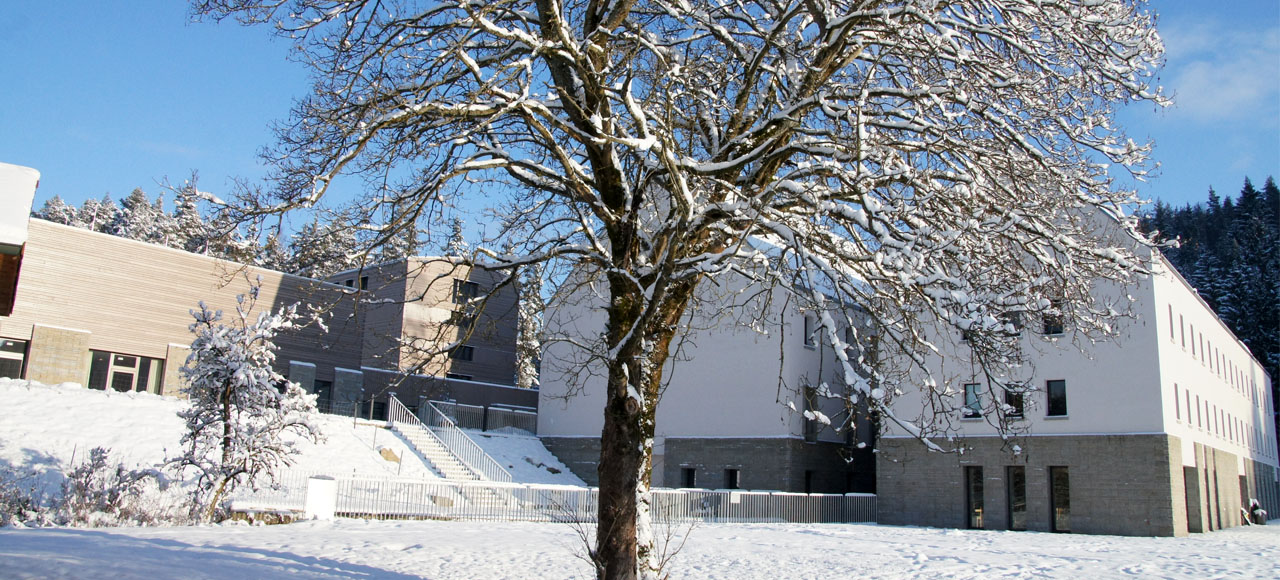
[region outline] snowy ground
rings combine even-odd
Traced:
[[[130,466],[153,466],[179,454],[184,425],[176,415],[186,402],[150,394],[89,390],[72,383],[50,386],[18,380],[0,378],[0,471],[38,472],[50,491],[60,488],[61,474],[83,461],[94,446],[109,447],[113,458]],[[299,442],[300,453],[291,471],[374,476],[435,477],[398,436],[374,423],[333,416],[320,417],[325,440],[318,444]],[[535,437],[471,432],[473,438],[512,473],[515,482],[583,485]],[[378,451],[388,449],[400,462],[388,461]]]
[[[563,524],[479,522],[404,522],[343,520],[254,527],[242,525],[172,528],[54,529],[0,529],[0,578],[111,578],[115,580],[293,578],[573,579],[590,577],[590,568],[574,554],[582,552],[573,528]],[[668,567],[672,578],[732,579],[925,578],[1089,578],[1186,578],[1280,578],[1280,520],[1269,526],[1240,528],[1183,538],[1132,538],[1016,532],[988,532],[849,524],[707,524],[677,532],[690,538]]]
[[[70,529],[64,528],[0,529],[0,578],[237,579],[289,576],[299,578],[590,578],[590,567],[576,555],[584,552],[574,528],[560,524],[481,522],[413,522],[342,520],[263,527],[242,525],[157,528]],[[1269,526],[1234,529],[1184,538],[1132,538],[927,529],[851,524],[706,524],[674,530],[675,543],[688,540],[668,568],[672,578],[751,579],[858,577],[863,578],[1280,578],[1280,520]],[[183,427],[175,414],[182,402],[153,395],[90,391],[74,385],[46,386],[0,378],[0,468],[59,471],[84,457],[92,446],[112,447],[117,457],[131,464],[153,464],[176,452]],[[347,419],[325,418],[328,439],[320,445],[304,444],[298,470],[424,476],[426,469],[388,431]],[[519,481],[530,483],[580,483],[533,437],[473,432],[469,433]],[[384,446],[406,460],[402,463],[387,462],[377,451]]]

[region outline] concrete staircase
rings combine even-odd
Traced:
[[[432,434],[426,427],[402,422],[391,422],[391,429],[400,435],[408,442],[439,476],[447,480],[456,481],[478,481],[482,478],[465,465]]]

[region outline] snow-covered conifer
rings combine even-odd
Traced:
[[[115,203],[109,195],[105,194],[100,200],[89,198],[83,204],[78,214],[79,227],[99,232],[107,233],[110,226],[114,221],[119,210]]]
[[[449,236],[442,248],[443,256],[456,257],[464,257],[468,255],[469,250],[465,240],[463,219],[455,216],[450,222],[450,229]]]
[[[121,207],[107,229],[107,233],[131,239],[155,243],[163,239],[161,218],[163,214],[147,197],[144,191],[136,187],[121,203]]]
[[[296,304],[254,316],[260,282],[239,298],[232,324],[222,323],[222,311],[210,311],[203,302],[191,312],[195,320],[190,329],[195,335],[186,365],[180,370],[188,385],[182,390],[189,398],[189,406],[180,413],[188,429],[183,438],[184,454],[174,462],[181,472],[195,477],[197,498],[204,518],[211,518],[229,493],[237,487],[274,479],[278,469],[291,463],[297,439],[317,440],[321,435],[316,419],[315,395],[308,394],[274,369],[277,334],[296,328],[298,317]]]
[[[58,196],[56,195],[45,201],[43,205],[40,209],[33,211],[32,217],[46,220],[52,222],[77,227],[83,227],[79,219],[78,210],[73,206],[67,204]]]
[[[541,340],[543,313],[545,305],[541,294],[543,290],[543,264],[535,263],[524,267],[517,280],[518,307],[517,314],[516,367],[515,385],[520,388],[536,388],[539,384],[539,371],[541,352]]]

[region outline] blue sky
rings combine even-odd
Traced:
[[[185,3],[175,0],[83,1],[8,2],[0,24],[0,161],[35,167],[43,173],[36,205],[56,194],[73,203],[108,193],[118,200],[139,186],[154,197],[162,180],[179,183],[198,170],[201,188],[219,194],[228,190],[234,177],[256,180],[265,173],[256,153],[272,141],[270,123],[287,117],[292,98],[308,90],[305,70],[287,59],[289,45],[271,37],[267,28],[246,28],[233,23],[188,23]],[[1280,3],[1275,0],[1234,0],[1214,2],[1155,0],[1150,4],[1160,15],[1159,28],[1168,48],[1168,63],[1159,80],[1178,102],[1172,109],[1157,111],[1145,104],[1123,110],[1120,118],[1135,140],[1155,139],[1161,176],[1137,187],[1144,196],[1178,204],[1203,201],[1210,185],[1223,194],[1237,194],[1246,174],[1259,184],[1269,175],[1280,174]]]

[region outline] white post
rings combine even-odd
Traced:
[[[304,505],[305,518],[310,519],[333,520],[336,512],[337,492],[336,480],[329,476],[320,475],[309,477]]]

